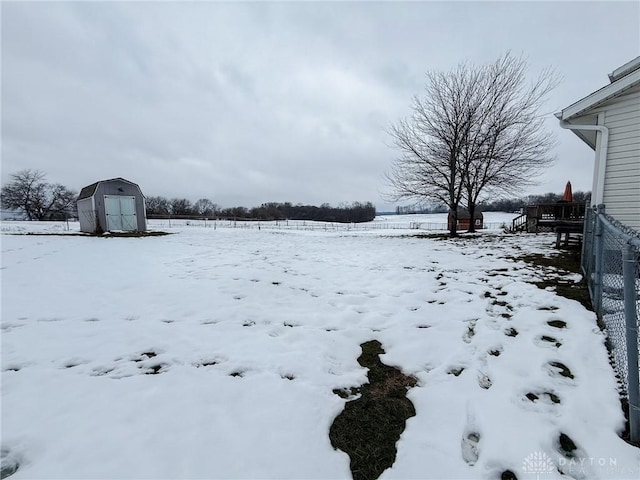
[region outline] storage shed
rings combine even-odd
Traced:
[[[116,178],[97,182],[85,187],[81,191],[77,200],[77,208],[81,232],[100,233],[108,231],[146,231],[146,216],[145,199],[138,185],[122,178]]]
[[[457,230],[462,230],[470,228],[470,213],[466,210],[458,210],[457,219]],[[475,212],[474,215],[475,220],[474,221],[475,228],[476,230],[484,228],[483,223],[483,214],[480,212]],[[448,226],[447,228],[450,229],[453,221],[452,215],[453,214],[449,213],[447,222]]]

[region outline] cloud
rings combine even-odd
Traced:
[[[2,8],[2,179],[22,168],[38,168],[48,173],[50,179],[76,189],[100,179],[121,176],[139,183],[147,195],[196,198],[207,197],[221,205],[256,205],[270,200],[308,203],[368,201],[390,208],[378,194],[384,188],[383,175],[396,153],[388,146],[387,126],[408,114],[411,96],[421,92],[426,70],[451,70],[460,61],[489,62],[508,49],[528,56],[532,75],[552,64],[566,79],[548,101],[549,114],[606,84],[606,74],[638,54],[638,4],[618,3],[615,8],[594,3],[343,3],[67,2],[4,2]],[[541,191],[561,189],[569,178],[577,189],[590,189],[593,158],[587,148],[569,132],[561,131],[551,114],[548,127],[559,135],[558,160],[555,170],[542,178]]]

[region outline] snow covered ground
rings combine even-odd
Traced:
[[[361,343],[378,338],[386,352],[381,360],[417,377],[419,384],[407,393],[417,409],[398,443],[397,462],[380,478],[497,479],[508,469],[520,478],[639,478],[640,452],[617,437],[624,425],[614,377],[594,314],[577,303],[530,284],[540,273],[512,256],[551,252],[552,235],[511,236],[484,232],[480,238],[453,241],[415,237],[416,230],[321,231],[268,228],[216,228],[174,223],[165,237],[128,238],[10,235],[34,230],[63,233],[76,233],[78,224],[2,223],[2,340],[2,456],[20,465],[13,478],[350,478],[348,455],[331,447],[328,429],[346,402],[331,390],[362,385],[367,373],[357,362]],[[576,442],[573,458],[559,446],[561,433]]]

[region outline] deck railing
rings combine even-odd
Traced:
[[[574,226],[580,230],[585,217],[586,204],[580,203],[558,202],[554,203],[531,205],[526,207],[526,213],[513,220],[512,227],[512,231],[516,232],[521,231],[525,231],[531,233],[536,233],[540,231],[555,231],[557,226],[562,225],[563,227]]]
[[[535,218],[539,220],[580,220],[585,218],[586,203],[565,203],[559,202],[557,203],[541,204],[529,206],[527,208],[527,216],[530,218]]]

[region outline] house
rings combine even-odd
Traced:
[[[77,200],[78,217],[81,231],[91,233],[100,233],[108,231],[146,231],[146,217],[145,198],[138,185],[122,178],[116,178],[97,182],[85,187],[81,191]]]
[[[591,206],[604,205],[606,213],[628,227],[640,232],[640,56],[613,71],[609,76],[609,84],[572,104],[556,114],[562,128],[570,129],[583,141],[595,151],[595,159]]]
[[[470,225],[470,213],[466,210],[458,210],[457,215],[458,219],[457,226],[457,230],[464,230],[469,229]],[[476,230],[483,229],[483,214],[476,211],[474,214],[475,220],[474,224]],[[451,229],[452,221],[453,221],[451,212],[449,213],[447,223],[448,227],[446,228]]]

